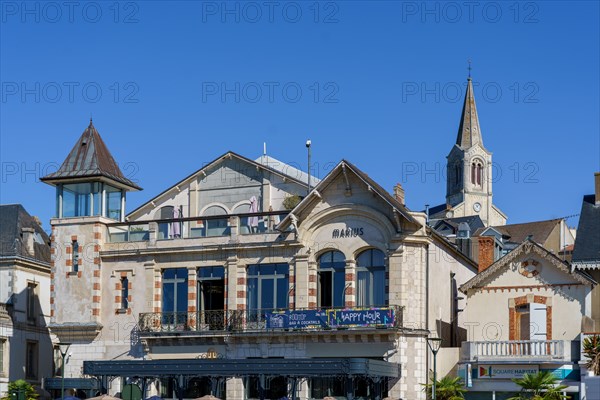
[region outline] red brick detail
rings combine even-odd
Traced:
[[[100,290],[100,284],[98,283],[94,283],[93,286],[93,290]]]
[[[154,286],[154,288],[160,288],[161,286],[161,282],[159,281],[155,281]]]
[[[154,307],[154,312],[157,313],[161,312],[161,308],[159,307]]]
[[[244,299],[246,296],[246,292],[244,291],[237,291],[237,298],[240,299]]]
[[[196,300],[196,293],[188,293],[188,300]]]
[[[546,326],[547,340],[552,340],[552,306],[547,306],[547,317]]]
[[[346,307],[355,307],[356,303],[355,305],[355,301],[346,301],[345,304]]]
[[[196,312],[196,306],[188,306],[188,312]]]
[[[50,304],[54,304],[54,297],[51,297],[50,300]]]
[[[128,295],[127,299],[129,303],[130,302],[132,301],[132,295]]]
[[[308,288],[308,292],[309,296],[316,296],[316,289],[312,288],[310,288],[309,290]]]
[[[66,254],[72,254],[72,248],[69,246],[68,245],[65,249]]]
[[[317,276],[315,275],[309,275],[309,282],[317,282]]]
[[[94,239],[101,239],[101,233],[99,232],[94,232]]]
[[[245,285],[246,283],[246,279],[243,277],[239,277],[241,278],[237,278],[237,284],[240,285]]]
[[[100,245],[96,244],[94,246],[94,252],[99,252],[100,250]]]
[[[128,285],[128,289],[133,289],[132,282],[129,282]]]
[[[115,290],[120,290],[118,291],[122,290],[122,287],[121,282],[117,282],[116,284],[115,282]]]
[[[494,238],[485,236],[478,237],[479,249],[478,253],[479,257],[479,272],[483,271],[493,264],[494,260]]]
[[[50,250],[50,254],[53,254],[51,255],[55,254],[55,250],[57,250],[53,247],[51,247]]]
[[[347,296],[348,295],[354,295],[355,293],[355,288],[351,287],[348,287],[345,292]]]
[[[82,277],[82,271],[78,271],[77,273],[77,277],[80,278]]]
[[[77,241],[77,235],[72,235],[71,237],[71,241]]]
[[[115,303],[121,303],[121,296],[115,296]]]
[[[94,264],[96,265],[100,265],[100,259],[99,257],[95,257],[94,260]]]
[[[54,286],[52,283],[50,286],[50,291],[53,292],[54,292],[55,287]]]
[[[196,285],[196,280],[194,280],[190,279],[189,281],[188,279],[188,287],[195,287]]]
[[[316,308],[317,304],[316,302],[309,302],[309,308]]]
[[[93,273],[93,277],[100,277],[100,271],[98,270],[94,270]]]
[[[159,294],[155,294],[154,297],[154,301],[159,301],[161,300],[161,296]]]
[[[345,281],[348,282],[353,282],[354,280],[354,274],[350,273],[346,273],[345,276]]]
[[[53,317],[54,317],[54,310],[51,310],[50,312],[50,316]]]
[[[127,314],[130,315],[131,315],[132,310],[130,309],[132,308],[128,308],[127,310]]]
[[[100,310],[98,309],[92,309],[92,315],[95,316],[99,316],[100,314]]]
[[[99,296],[93,296],[93,303],[100,303],[101,301],[101,297]]]
[[[67,259],[66,261],[65,259],[65,265],[68,267],[72,266],[72,261],[71,259]]]

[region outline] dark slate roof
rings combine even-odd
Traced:
[[[581,211],[572,260],[572,263],[590,261],[600,261],[600,205],[595,205],[595,195],[586,195],[583,199],[582,207]]]
[[[551,220],[530,222],[526,223],[515,224],[499,226],[493,226],[493,228],[509,239],[510,242],[521,243],[525,241],[529,235],[532,239],[532,240],[541,244],[545,243],[555,226],[560,223],[561,219],[553,219]],[[478,230],[475,235],[479,235],[482,230]]]
[[[7,257],[22,257],[31,258],[44,263],[50,263],[50,238],[30,214],[19,204],[12,204],[10,205],[0,205],[0,256]],[[35,232],[34,247],[34,255],[28,253],[22,237],[22,228],[33,228]]]
[[[472,233],[479,229],[484,227],[483,221],[481,219],[478,215],[471,215],[473,216],[468,216],[452,218],[446,218],[439,220],[436,224],[434,229],[438,230],[437,229],[442,223],[446,223],[453,228],[455,232],[457,231],[460,223],[467,223]]]
[[[456,145],[463,149],[469,148],[478,143],[483,146],[481,131],[475,102],[471,78],[469,78],[466,92],[457,136]]]
[[[90,123],[68,155],[59,169],[55,172],[40,179],[49,183],[56,183],[60,181],[82,178],[93,178],[104,177],[115,182],[134,190],[141,190],[141,188],[124,176],[98,132],[90,119]]]
[[[445,203],[439,205],[431,207],[428,210],[428,214],[430,219],[436,219],[445,218],[446,212],[447,208],[448,210],[448,205]],[[425,213],[425,210],[421,211]]]

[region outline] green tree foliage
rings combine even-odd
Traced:
[[[567,399],[567,397],[562,395],[562,391],[568,387],[563,385],[558,385],[558,380],[552,372],[548,371],[539,371],[538,373],[532,374],[524,374],[523,378],[517,378],[512,380],[522,388],[520,394],[508,400],[560,400]]]
[[[585,355],[588,359],[586,366],[589,370],[593,372],[595,376],[600,376],[600,335],[589,336],[583,339],[583,351]]]
[[[2,400],[16,400],[20,399],[27,400],[36,400],[39,396],[31,384],[21,379],[8,383],[8,389],[7,396],[2,398]]]
[[[466,391],[463,386],[462,378],[458,377],[454,377],[446,376],[441,379],[436,381],[436,400],[460,400],[464,399],[464,394]],[[432,399],[433,381],[433,377],[430,384],[423,384],[424,388],[423,390],[427,392],[427,400]]]

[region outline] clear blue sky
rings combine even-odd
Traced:
[[[582,195],[593,192],[593,172],[600,170],[599,2],[479,2],[471,6],[464,2],[361,1],[305,2],[167,2],[157,1],[113,2],[1,2],[1,116],[1,203],[21,203],[48,228],[55,201],[53,188],[39,182],[39,177],[57,168],[87,125],[90,116],[126,175],[146,189],[128,196],[129,211],[229,149],[251,158],[260,156],[265,141],[270,155],[284,161],[305,165],[305,139],[312,139],[316,174],[322,177],[341,158],[350,160],[390,191],[398,181],[406,188],[407,205],[416,211],[445,201],[444,160],[455,140],[467,74],[467,59],[472,60],[476,100],[486,147],[493,152],[497,173],[494,184],[494,201],[509,217],[509,223],[546,219],[579,213]]]

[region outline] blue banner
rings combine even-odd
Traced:
[[[395,322],[395,315],[393,309],[381,308],[373,308],[375,309],[355,310],[351,309],[343,310],[328,310],[329,317],[328,320],[330,326],[341,327],[370,327],[374,326],[389,327],[393,327]]]
[[[393,327],[395,324],[395,316],[394,309],[388,308],[374,308],[372,309],[355,309],[333,310],[291,310],[267,312],[265,315],[267,329],[312,329],[335,328],[362,327]]]

